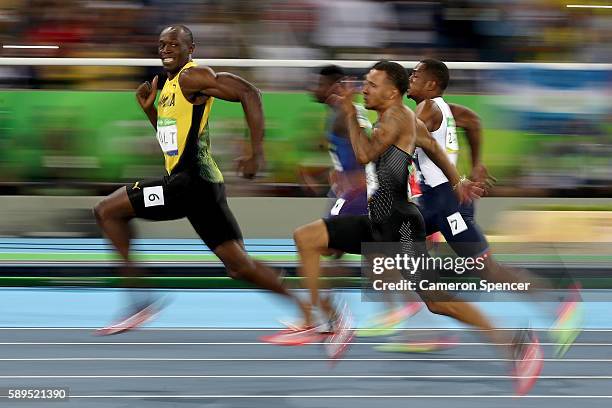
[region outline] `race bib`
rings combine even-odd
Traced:
[[[449,153],[455,153],[459,151],[459,144],[457,136],[456,125],[454,118],[451,117],[447,118],[446,137],[446,151]]]
[[[164,195],[162,186],[155,186],[153,187],[146,187],[143,189],[144,207],[160,206],[164,206]]]
[[[447,220],[449,224],[451,231],[452,235],[454,236],[468,229],[468,228],[463,218],[459,212],[455,212],[455,213],[447,217]]]
[[[332,208],[330,212],[331,215],[335,216],[339,215],[341,209],[343,205],[346,201],[345,199],[339,198],[336,202],[334,206]]]
[[[158,119],[157,126],[157,138],[161,148],[164,153],[169,156],[173,156],[178,155],[178,132],[175,119],[163,118]]]

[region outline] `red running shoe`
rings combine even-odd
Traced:
[[[537,336],[530,330],[521,330],[518,334],[514,341],[515,345],[515,365],[514,369],[515,383],[515,390],[517,395],[525,395],[532,389],[540,375],[543,368],[543,353]]]
[[[139,309],[131,315],[126,318],[108,326],[97,330],[94,334],[101,336],[113,335],[122,333],[126,331],[135,329],[152,320],[155,318],[159,311],[158,307],[153,303],[149,304],[149,305]]]
[[[329,357],[333,359],[340,359],[348,349],[355,335],[355,332],[353,328],[353,317],[347,305],[345,304],[341,312],[332,324],[333,328],[333,333],[329,335],[326,341],[326,351]]]
[[[296,327],[294,326],[280,331],[271,335],[265,335],[258,338],[262,341],[268,343],[287,346],[299,346],[314,343],[322,342],[327,336],[327,334],[323,333],[320,326],[312,327]]]

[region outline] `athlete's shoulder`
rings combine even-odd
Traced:
[[[411,120],[414,120],[415,116],[414,112],[406,106],[402,104],[403,105],[395,105],[389,108],[385,116],[392,120],[403,122]]]
[[[179,83],[182,88],[199,88],[206,85],[208,83],[213,80],[216,76],[215,72],[211,68],[207,66],[192,66],[185,69],[180,73],[179,78]]]
[[[472,110],[464,105],[448,103],[449,107],[454,118],[457,126],[464,128],[471,128],[480,127],[480,118],[477,113]]]
[[[452,103],[448,103],[448,105],[450,109],[454,116],[458,116],[467,114],[468,115],[477,115],[475,112],[466,106],[460,104]]]
[[[434,99],[425,99],[419,103],[416,108],[416,111],[420,114],[430,115],[435,113],[440,112],[440,110],[439,106]]]
[[[403,105],[395,105],[388,108],[379,118],[377,124],[379,128],[384,128],[386,133],[401,134],[400,130],[405,128],[409,123],[415,119],[414,114],[409,108]]]
[[[418,118],[424,122],[427,127],[429,131],[434,131],[438,129],[443,118],[443,115],[441,110],[437,103],[432,99],[425,99],[417,105],[416,110],[416,114]]]
[[[419,106],[431,108],[438,105],[437,104],[434,100],[435,99],[424,99],[424,100],[420,102],[417,106]]]

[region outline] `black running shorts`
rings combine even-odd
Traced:
[[[222,243],[232,240],[242,240],[242,235],[239,227],[227,203],[224,183],[212,183],[203,179],[196,173],[184,171],[164,177],[160,180],[148,181],[139,181],[126,187],[130,201],[138,218],[157,221],[178,219],[186,217],[205,244],[212,250]]]
[[[425,225],[419,209],[412,203],[406,202],[395,205],[389,217],[381,222],[374,222],[367,215],[361,216],[337,216],[324,219],[327,229],[329,238],[328,247],[334,249],[353,254],[361,254],[362,250],[361,243],[384,243],[383,251],[388,253],[384,254],[392,257],[398,254],[407,254],[412,257],[428,257],[425,241]],[[431,280],[437,279],[438,271],[420,271],[418,278],[426,277]],[[415,279],[414,275],[410,279]]]
[[[367,215],[357,216],[346,216],[340,215],[324,219],[327,228],[329,239],[328,247],[334,249],[353,254],[361,254],[361,242],[395,242],[399,243],[410,242],[419,245],[425,243],[425,227],[422,215],[414,203],[407,202],[395,206],[390,216],[381,222],[374,222]]]

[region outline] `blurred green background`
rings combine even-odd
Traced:
[[[5,91],[0,94],[0,108],[2,115],[0,139],[1,182],[71,180],[98,182],[127,182],[145,177],[157,177],[163,173],[162,159],[153,130],[135,102],[133,92],[41,91]],[[268,92],[263,95],[266,118],[267,181],[278,183],[299,183],[296,167],[300,165],[329,165],[324,138],[325,110],[306,93]],[[451,95],[447,100],[468,106],[481,114],[485,128],[484,157],[492,172],[504,180],[520,174],[521,163],[517,156],[528,154],[536,144],[529,142],[538,136],[495,128],[499,121],[493,108],[496,96],[464,95]],[[241,154],[248,139],[241,105],[216,100],[211,117],[213,153],[223,169],[231,174],[234,158]],[[462,166],[467,168],[468,150],[463,149]]]

